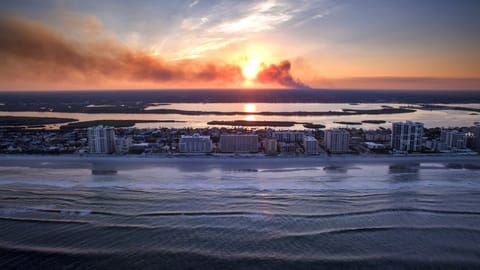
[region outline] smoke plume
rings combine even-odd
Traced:
[[[301,89],[310,88],[300,81],[293,79],[290,73],[291,65],[289,61],[286,60],[277,65],[273,64],[267,67],[264,67],[257,75],[257,80],[261,83],[270,84],[274,83],[291,88]]]
[[[0,16],[0,56],[2,60],[0,64],[0,84],[6,85],[9,80],[36,82],[46,84],[59,82],[76,83],[80,84],[110,82],[118,83],[125,82],[138,82],[182,84],[190,85],[193,83],[223,85],[238,85],[245,80],[240,66],[202,60],[165,61],[144,51],[134,50],[123,45],[115,39],[101,38],[70,39],[41,23],[9,16]],[[288,87],[306,87],[302,83],[295,81],[289,74],[290,62],[283,62],[279,65],[272,65],[261,71],[258,75],[258,83],[277,84]]]

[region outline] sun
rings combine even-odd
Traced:
[[[247,80],[253,80],[257,75],[259,71],[260,64],[261,64],[259,60],[255,59],[250,59],[244,66],[242,70],[243,75],[244,75]]]

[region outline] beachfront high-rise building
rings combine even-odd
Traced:
[[[343,129],[333,129],[329,130],[325,131],[324,141],[324,145],[326,149],[326,150],[332,153],[345,153],[349,152],[350,139],[350,135],[348,131]]]
[[[103,126],[92,127],[88,128],[88,137],[89,153],[98,154],[109,154],[115,152],[115,133],[113,127]]]
[[[440,138],[441,142],[445,143],[448,149],[465,149],[467,144],[467,137],[466,133],[455,130],[442,129]]]
[[[200,135],[196,133],[191,136],[183,135],[182,135],[179,142],[179,151],[183,153],[208,153],[212,151],[212,142],[210,138],[210,136],[200,136]]]
[[[473,132],[474,134],[474,149],[479,152],[480,152],[480,125],[476,125]]]
[[[294,143],[301,143],[303,142],[304,134],[303,132],[293,131],[277,131],[273,133],[273,137],[279,142]]]
[[[245,134],[243,135],[221,135],[219,143],[221,152],[228,153],[251,153],[258,152],[258,136],[253,134]]]
[[[394,151],[409,152],[414,152],[422,150],[422,141],[424,124],[419,122],[405,121],[407,122],[396,122],[392,123],[392,137],[391,146]]]
[[[305,136],[303,140],[304,149],[304,153],[308,155],[313,155],[318,154],[319,150],[318,140],[311,136]]]

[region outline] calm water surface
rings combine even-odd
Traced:
[[[206,127],[208,121],[221,120],[227,121],[236,120],[281,121],[308,122],[324,124],[328,128],[347,127],[334,121],[360,122],[364,120],[385,120],[386,124],[364,124],[356,127],[367,129],[375,129],[379,127],[391,127],[391,122],[411,120],[424,123],[426,127],[448,127],[471,126],[476,122],[480,121],[480,115],[466,111],[444,110],[431,111],[427,110],[418,110],[412,113],[369,115],[335,116],[291,116],[257,115],[252,113],[259,112],[284,112],[307,111],[317,112],[338,111],[345,109],[356,109],[360,110],[375,109],[380,109],[384,106],[398,107],[410,104],[402,104],[362,103],[358,104],[340,103],[174,103],[163,105],[151,106],[146,108],[147,111],[151,109],[172,109],[192,111],[246,112],[253,114],[241,115],[191,115],[169,114],[96,114],[74,113],[44,112],[0,112],[0,115],[50,117],[56,117],[75,118],[81,121],[102,120],[172,120],[183,121],[174,123],[145,123],[137,124],[136,127],[141,128],[163,127],[176,128],[188,127],[201,128]],[[459,106],[480,109],[480,104],[449,104],[449,106]],[[303,129],[303,125],[299,124],[289,129]],[[59,126],[52,125],[51,129]]]

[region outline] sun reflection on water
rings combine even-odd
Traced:
[[[255,113],[256,111],[256,104],[252,103],[248,103],[244,104],[244,112],[251,113]],[[250,114],[245,116],[244,120],[251,121],[255,121],[256,119],[254,114]]]

